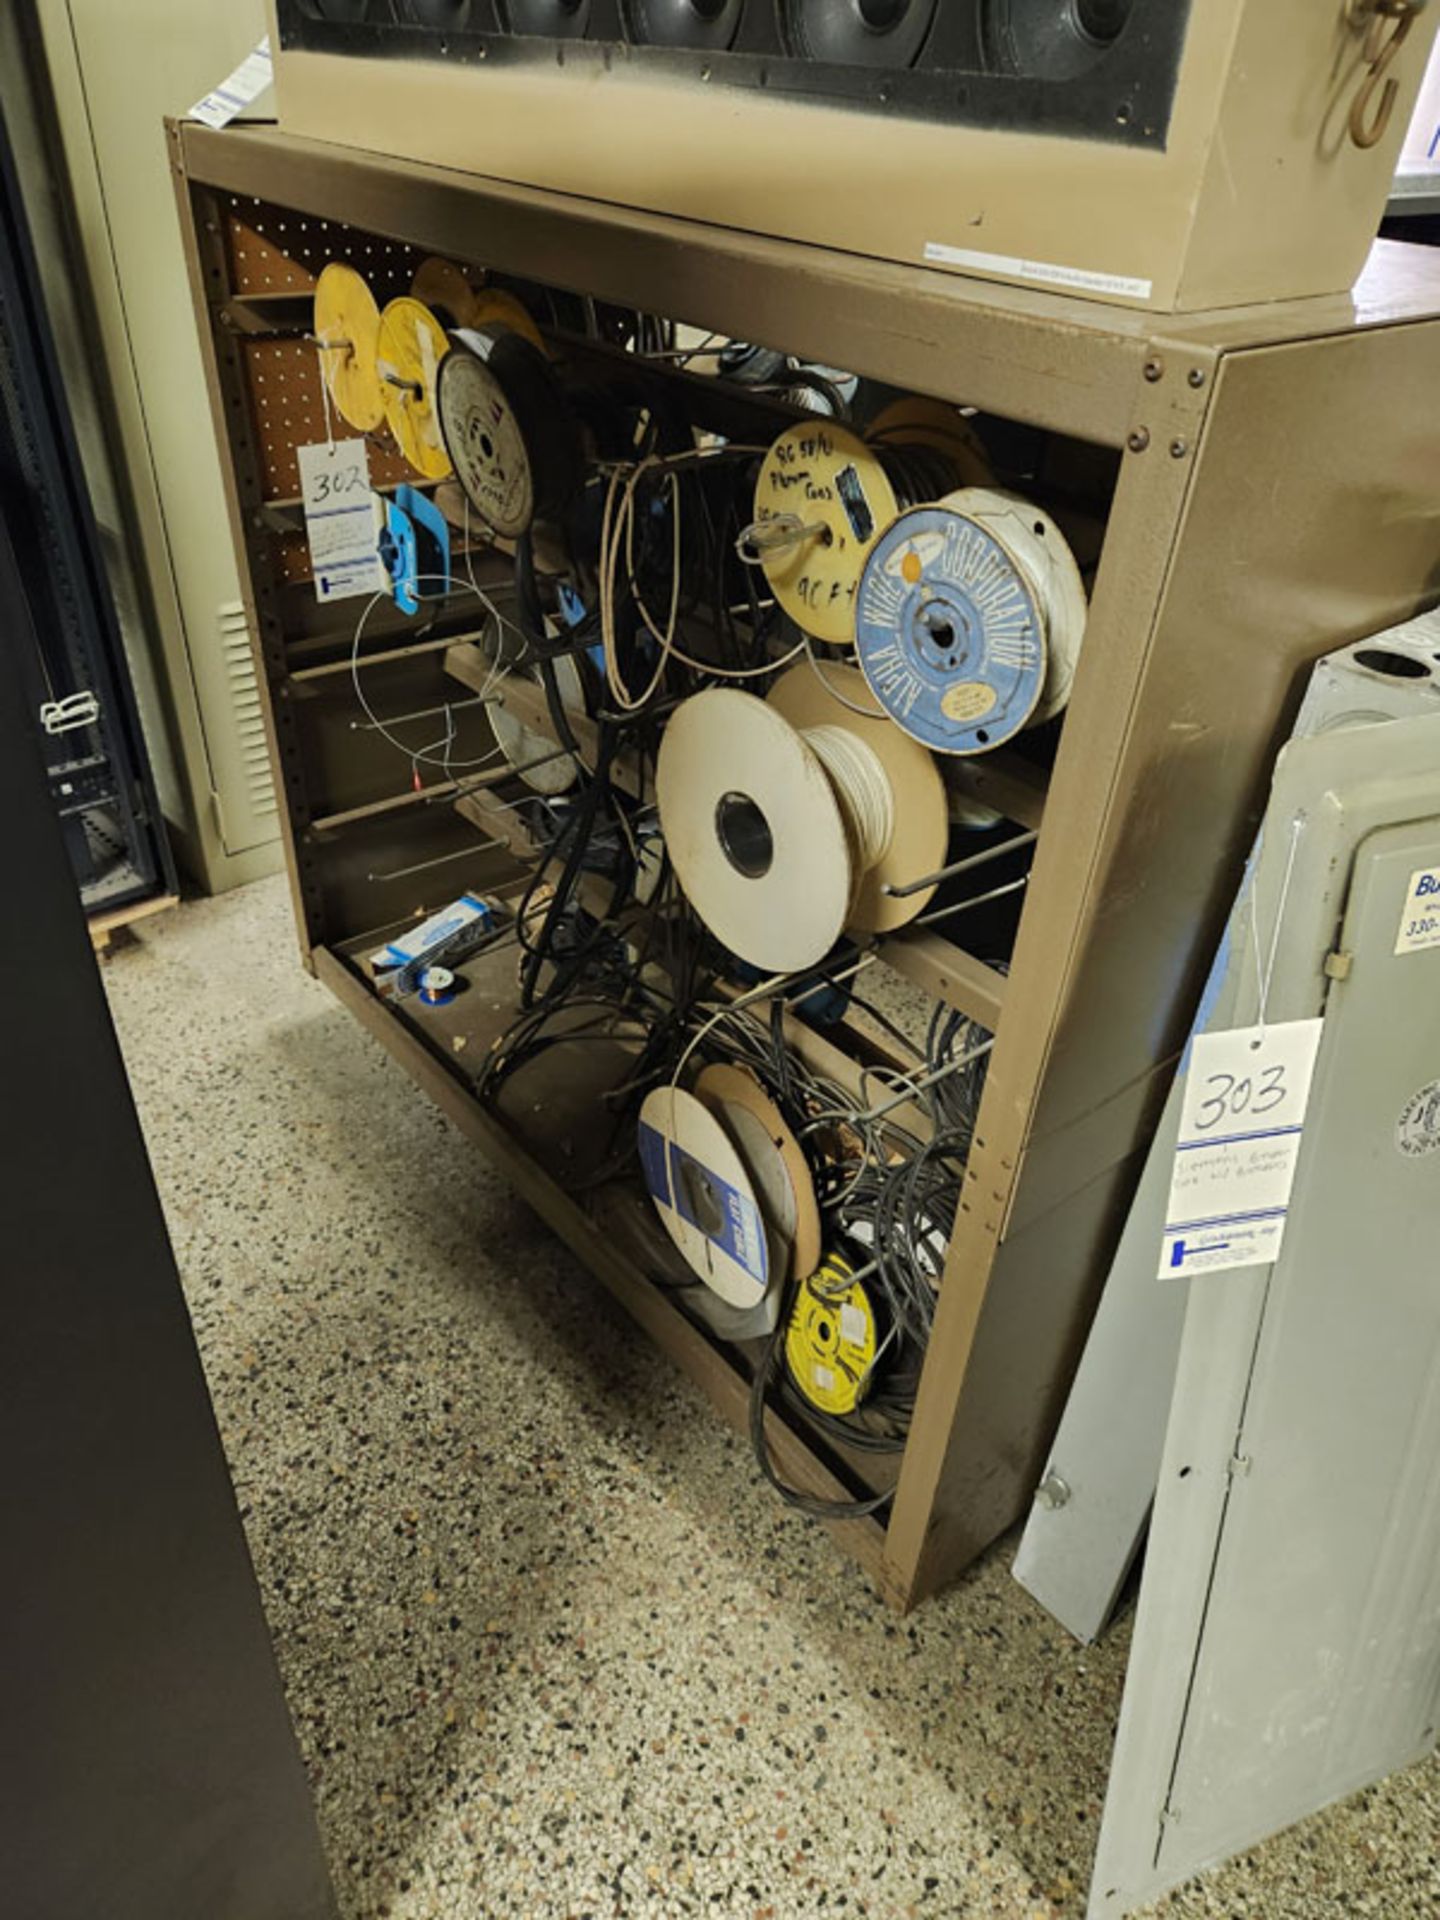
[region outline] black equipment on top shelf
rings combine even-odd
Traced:
[[[22,590],[20,623],[0,639],[17,653],[43,747],[50,790],[87,911],[109,911],[176,887],[173,865],[136,707],[111,588],[55,350],[8,130],[0,114],[0,530]]]

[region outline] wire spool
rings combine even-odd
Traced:
[[[812,1272],[820,1257],[822,1225],[813,1178],[801,1147],[774,1101],[754,1074],[736,1065],[718,1064],[704,1068],[695,1082],[694,1093],[724,1122],[754,1179],[763,1209],[776,1228],[786,1250],[790,1270],[799,1275]]]
[[[875,1299],[862,1284],[851,1279],[852,1269],[842,1257],[834,1253],[799,1287],[784,1339],[787,1371],[798,1392],[809,1404],[830,1415],[843,1416],[857,1411],[868,1395],[882,1338]]]
[[[422,261],[413,278],[410,290],[411,297],[429,308],[452,329],[473,325],[477,296],[465,271],[454,262],[431,255]]]
[[[871,693],[901,729],[933,750],[953,754],[981,753],[1004,743],[1029,723],[1043,692],[1047,660],[1046,622],[1038,588],[1014,550],[994,529],[942,502],[898,516],[878,542],[867,565],[857,610],[856,641],[860,664]]]
[[[464,324],[470,329],[484,333],[497,334],[507,332],[520,335],[548,359],[548,350],[534,318],[518,298],[503,288],[485,288],[473,295],[470,316]]]
[[[906,444],[928,446],[947,454],[959,480],[966,487],[988,486],[994,484],[994,474],[985,444],[972,424],[953,405],[925,396],[906,396],[892,402],[871,420],[865,430],[867,439],[875,445]]]
[[[448,335],[428,307],[411,297],[402,297],[390,302],[379,317],[378,362],[385,418],[405,460],[423,476],[434,481],[448,477],[452,464],[441,437],[436,407],[438,373],[450,350]]]
[[[886,884],[908,884],[943,864],[948,828],[944,788],[931,756],[887,721],[852,713],[804,666],[782,677],[766,700],[728,688],[706,690],[679,705],[664,731],[657,763],[656,789],[662,829],[679,882],[696,913],[723,944],[745,961],[774,972],[797,971],[821,963],[846,928],[885,932],[920,913],[934,889],[899,898],[885,893]],[[845,698],[866,693],[859,673],[841,668],[826,674]]]
[[[348,424],[364,434],[379,430],[385,419],[384,391],[378,374],[379,310],[364,278],[347,264],[333,262],[325,267],[316,283],[313,328],[320,355],[323,379],[335,409]]]
[[[994,532],[1017,557],[1035,589],[1046,621],[1047,665],[1043,688],[1029,724],[1040,725],[1056,717],[1068,704],[1088,619],[1088,599],[1081,571],[1069,543],[1052,517],[1042,508],[1011,491],[971,487],[948,497],[942,504],[964,514]]]
[[[842,425],[802,423],[783,431],[765,456],[757,478],[754,503],[755,524],[748,532],[749,543],[782,610],[807,633],[830,644],[847,645],[853,641],[855,600],[866,558],[875,539],[900,509],[893,487],[877,453]]]
[[[819,752],[832,775],[837,770],[834,735],[845,735],[851,756],[857,751],[882,772],[882,786],[889,791],[889,839],[879,857],[870,858],[875,836],[855,848],[853,888],[844,927],[853,932],[886,933],[910,921],[928,905],[934,888],[897,898],[884,891],[889,886],[905,886],[943,866],[948,848],[947,798],[941,774],[932,757],[882,716],[853,710],[870,705],[863,676],[853,668],[826,665],[823,680],[804,664],[783,675],[772,688],[767,702]],[[865,788],[853,793],[847,781],[840,788],[841,810],[847,821],[847,840],[855,847],[856,829],[849,824]]]
[[[639,1124],[639,1152],[647,1187],[669,1235],[690,1269],[729,1306],[743,1309],[758,1305],[769,1289],[771,1262],[765,1223],[750,1178],[722,1124],[693,1093],[667,1085],[651,1091],[642,1105]]]
[[[768,450],[757,477],[752,521],[737,545],[743,560],[760,566],[780,606],[801,629],[827,644],[848,646],[854,643],[855,604],[867,557],[880,534],[895,515],[916,504],[949,493],[960,483],[963,465],[942,446],[915,440],[873,447],[836,421],[800,424],[783,432]]]
[[[434,965],[427,968],[420,976],[418,996],[422,1005],[439,1008],[450,1004],[467,984],[449,969],[442,966]]]
[[[544,357],[519,334],[502,333],[488,343],[467,332],[441,366],[438,396],[440,430],[449,461],[477,516],[500,537],[515,540],[527,533],[537,518],[551,518],[563,511],[583,480],[583,455],[579,427]],[[486,345],[485,354],[472,350],[472,342]]]
[[[503,698],[492,701],[487,709],[496,744],[507,763],[532,791],[551,798],[571,790],[579,775],[574,755],[557,751],[557,742],[551,734],[532,729],[505,708]],[[539,665],[515,663],[506,642],[504,627],[493,621],[483,632],[480,645],[491,668],[490,682],[498,689],[505,678],[518,677],[542,686],[543,678]],[[574,655],[556,654],[550,662],[564,712],[581,718],[588,712],[582,673]],[[554,640],[556,628],[546,620],[546,638]]]

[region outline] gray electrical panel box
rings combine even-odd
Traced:
[[[1155,1499],[1145,1577],[1091,1900],[1091,1920],[1113,1920],[1199,1871],[1428,1751],[1440,1716],[1440,1182],[1440,616],[1428,616],[1320,664],[1294,742],[1281,757],[1262,840],[1215,969],[1199,1027],[1247,1026],[1257,1017],[1257,953],[1274,945],[1269,1020],[1324,1017],[1323,1033],[1283,1250],[1273,1265],[1198,1276],[1181,1286],[1155,1279],[1176,1120],[1167,1112],[1016,1570],[1067,1623],[1098,1631]]]

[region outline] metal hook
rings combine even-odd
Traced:
[[[1348,125],[1351,139],[1358,148],[1366,151],[1379,143],[1388,129],[1400,84],[1388,71],[1397,57],[1416,18],[1428,0],[1347,0],[1346,18],[1353,29],[1366,33],[1363,57],[1367,70],[1351,107]]]

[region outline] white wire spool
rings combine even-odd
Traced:
[[[553,734],[532,728],[503,704],[503,682],[512,676],[542,687],[544,678],[538,664],[517,662],[513,635],[497,621],[491,620],[481,636],[480,646],[492,669],[486,691],[495,695],[486,709],[500,754],[531,790],[551,798],[570,791],[579,776],[574,755],[558,751]],[[566,713],[584,717],[587,711],[583,678],[573,655],[557,654],[552,663],[561,704]],[[557,630],[552,620],[545,620],[547,638],[554,639]]]
[[[706,926],[738,957],[772,972],[798,971],[822,961],[846,928],[885,932],[920,913],[934,889],[896,898],[886,886],[907,885],[944,864],[948,826],[943,785],[931,756],[887,721],[854,713],[804,666],[782,677],[767,700],[731,689],[710,689],[681,704],[664,730],[657,767],[657,800],[666,844],[683,890]],[[843,699],[865,698],[864,681],[853,669],[826,671]]]
[[[722,1123],[695,1095],[674,1086],[654,1088],[642,1105],[639,1124],[640,1157],[646,1183],[666,1231],[692,1271],[729,1306],[742,1309],[757,1306],[766,1295],[773,1272],[769,1235],[749,1174]]]
[[[1088,618],[1088,599],[1079,566],[1063,532],[1046,510],[1012,491],[971,486],[948,496],[941,504],[995,531],[1020,562],[1035,588],[1046,623],[1047,660],[1042,692],[1028,724],[1036,726],[1056,717],[1068,704]]]

